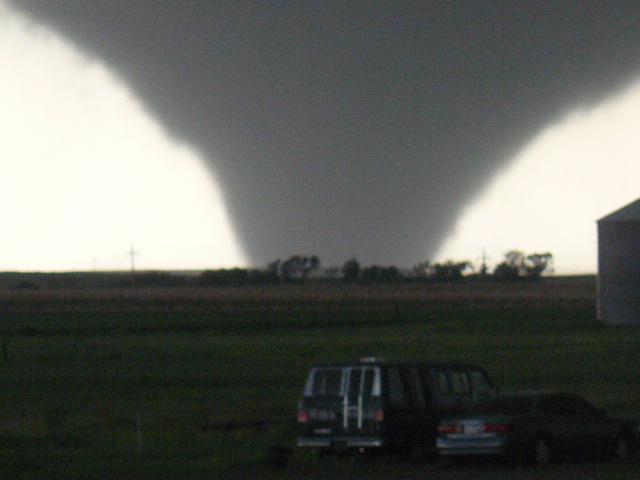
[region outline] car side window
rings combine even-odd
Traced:
[[[480,370],[469,370],[469,376],[471,383],[474,397],[479,398],[487,398],[491,397],[494,393],[493,387],[484,372]]]
[[[447,374],[445,370],[440,368],[434,368],[432,372],[433,377],[436,388],[439,394],[445,396],[450,395],[451,391],[451,387],[449,383],[449,379]]]
[[[421,406],[426,404],[424,386],[416,368],[412,367],[404,367],[400,369],[401,374],[401,378],[405,387],[405,391],[407,395],[407,401],[410,405]]]
[[[397,406],[406,406],[407,402],[407,396],[399,367],[390,367],[387,370],[388,384],[389,392],[388,391],[389,404]]]
[[[468,377],[464,370],[451,370],[450,372],[451,384],[452,390],[454,394],[459,395],[470,395],[471,391]]]

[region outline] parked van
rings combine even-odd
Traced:
[[[435,443],[438,422],[444,417],[463,412],[468,404],[474,400],[492,398],[496,393],[490,379],[484,370],[478,366],[443,362],[416,363],[408,362],[389,362],[374,358],[367,358],[354,363],[316,366],[310,370],[298,409],[298,421],[300,432],[297,442],[298,447],[314,448],[324,452],[356,450],[363,452],[368,451],[401,449],[413,453],[435,453]]]

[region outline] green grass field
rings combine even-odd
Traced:
[[[308,367],[317,362],[376,355],[391,358],[460,360],[481,364],[501,389],[559,388],[580,393],[612,413],[640,417],[640,326],[610,327],[596,322],[594,277],[580,278],[547,278],[542,282],[495,283],[491,282],[373,287],[310,285],[241,290],[179,289],[0,293],[0,383],[2,390],[0,417],[0,478],[9,478],[321,478],[417,478],[428,470],[430,478],[494,478],[497,470],[502,478],[638,478],[640,464],[609,462],[552,465],[546,469],[522,469],[493,463],[454,467],[442,461],[424,465],[409,465],[392,459],[371,465],[352,458],[321,461],[308,452],[296,452],[287,469],[276,470],[269,466],[270,445],[293,447],[296,433],[295,408]]]

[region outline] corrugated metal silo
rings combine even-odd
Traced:
[[[620,324],[640,323],[640,199],[598,220],[598,318],[605,323]]]

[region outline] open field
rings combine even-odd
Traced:
[[[443,461],[411,466],[393,459],[369,465],[352,458],[320,461],[309,453],[298,452],[283,471],[269,466],[270,446],[292,447],[296,433],[295,408],[307,369],[316,362],[376,355],[393,358],[462,360],[482,364],[501,388],[561,388],[581,393],[613,413],[640,417],[640,327],[607,327],[595,321],[595,278],[559,278],[539,282],[432,284],[367,287],[316,285],[269,287],[258,289],[217,289],[195,288],[23,291],[0,291],[0,383],[2,390],[0,417],[0,478],[244,478],[425,478],[496,478],[560,478],[638,478],[640,463],[597,462],[553,465],[544,470],[509,467],[494,463],[455,467]]]

